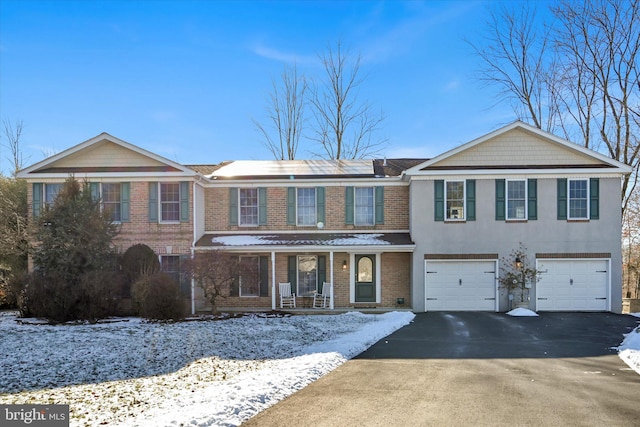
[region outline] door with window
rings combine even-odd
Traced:
[[[355,255],[355,302],[376,302],[375,284],[376,282],[375,273],[376,270],[375,265],[375,255]]]

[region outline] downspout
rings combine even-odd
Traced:
[[[196,181],[193,182],[192,199],[193,197],[193,239],[190,252],[191,252],[191,258],[193,261],[195,254],[195,247],[197,240],[197,208],[196,187],[201,178],[198,176]],[[191,281],[191,314],[195,315],[196,310],[195,305],[195,280],[192,276]]]

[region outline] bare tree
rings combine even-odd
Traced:
[[[521,120],[533,123],[536,127],[550,131],[555,117],[554,111],[545,107],[553,105],[547,102],[553,93],[554,80],[550,72],[553,61],[550,55],[548,30],[539,30],[535,8],[522,8],[516,12],[503,5],[497,10],[492,10],[486,26],[485,44],[470,43],[481,60],[478,77],[481,82],[498,87],[498,100],[510,102],[517,117]]]
[[[631,166],[635,172],[623,180],[623,210],[627,207],[629,198],[637,183],[637,172],[640,159],[640,61],[640,2],[636,0],[597,0],[578,3],[565,1],[552,9],[560,25],[554,36],[554,41],[560,54],[567,58],[563,66],[565,111],[574,119],[571,127],[584,142],[585,146],[603,150],[612,158]],[[565,133],[571,135],[570,130],[565,127]]]
[[[184,263],[184,270],[187,275],[195,280],[197,286],[203,289],[205,297],[210,304],[213,313],[217,313],[217,303],[219,299],[229,297],[239,284],[238,282],[241,272],[243,277],[249,277],[258,274],[249,263],[241,263],[239,257],[231,254],[223,250],[212,250],[212,251],[196,253],[193,258]]]
[[[264,144],[277,160],[294,160],[298,149],[304,121],[305,98],[308,85],[304,75],[299,75],[295,65],[291,68],[285,68],[281,76],[281,82],[272,81],[272,91],[268,97],[268,125],[264,125],[253,119],[254,124],[264,138]]]
[[[313,135],[309,138],[320,144],[323,152],[320,156],[332,159],[351,159],[368,157],[376,154],[386,142],[386,139],[376,137],[384,117],[382,112],[376,112],[368,102],[359,100],[359,89],[364,80],[360,75],[361,55],[351,56],[343,50],[341,42],[337,42],[335,48],[329,45],[327,51],[319,56],[325,73],[325,79],[320,79],[320,84],[314,86],[311,98],[311,105],[315,121],[313,128]]]
[[[3,132],[4,136],[7,140],[7,148],[9,149],[10,157],[6,159],[11,162],[12,168],[12,176],[16,176],[17,172],[23,167],[24,161],[20,145],[20,141],[23,129],[23,120],[16,120],[15,127],[9,120],[3,120]]]
[[[562,1],[552,8],[554,18],[553,25],[541,32],[536,32],[535,12],[528,6],[521,13],[504,8],[493,14],[489,24],[486,47],[474,47],[481,60],[480,81],[498,86],[502,99],[511,100],[518,119],[531,122],[539,128],[562,134],[568,139],[580,141],[585,147],[604,151],[611,158],[631,166],[634,172],[623,180],[623,213],[637,182],[640,159],[640,89],[639,76],[640,27],[639,0],[584,0],[580,1]]]
[[[632,298],[640,298],[640,196],[638,192],[634,192],[629,200],[623,221],[622,228],[623,279],[623,297]]]

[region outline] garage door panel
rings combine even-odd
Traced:
[[[425,279],[426,287],[426,311],[441,311],[445,310],[458,311],[495,311],[495,261],[454,261],[448,262],[426,261]]]
[[[606,311],[608,307],[608,261],[604,260],[545,260],[539,262],[538,267],[542,272],[537,287],[537,309],[541,311]]]

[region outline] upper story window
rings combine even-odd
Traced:
[[[121,194],[121,183],[101,183],[101,194],[102,204],[104,211],[109,213],[114,222],[122,222],[122,214],[121,203],[122,199]]]
[[[568,219],[589,219],[589,181],[585,179],[578,179],[576,180],[568,180],[568,203],[569,207],[568,212]]]
[[[163,222],[176,222],[180,221],[180,183],[160,183],[160,211],[161,215],[160,220]]]
[[[259,213],[258,192],[258,188],[241,188],[239,191],[239,225],[259,225]]]
[[[64,184],[62,183],[46,183],[44,187],[45,187],[44,192],[44,201],[46,205],[51,205],[54,201],[58,194],[61,190]]]
[[[507,180],[507,195],[506,220],[523,220],[527,219],[527,180]]]
[[[464,222],[476,220],[476,182],[471,178],[466,180],[452,180],[448,181],[442,180],[434,180],[434,221]],[[502,210],[504,216],[504,206]]]
[[[446,181],[445,186],[446,216],[446,220],[465,220],[465,181]]]
[[[375,220],[374,211],[375,207],[374,200],[374,187],[354,187],[355,197],[354,196],[355,204],[354,202],[355,217],[355,225],[374,225]]]
[[[316,188],[297,188],[297,225],[314,226],[317,224],[316,207]]]

